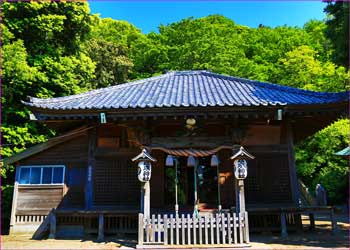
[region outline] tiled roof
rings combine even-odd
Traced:
[[[80,94],[63,97],[45,99],[31,98],[29,102],[24,102],[26,105],[37,108],[49,110],[97,110],[146,108],[165,107],[197,107],[220,106],[262,106],[320,104],[343,102],[348,100],[348,92],[334,93],[308,91],[295,88],[245,79],[217,74],[207,71],[178,71],[176,72],[171,72],[158,76],[95,90]]]

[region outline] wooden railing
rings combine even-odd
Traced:
[[[39,224],[43,222],[46,219],[47,215],[15,215],[15,223],[18,224],[27,224],[25,223],[31,224],[35,224],[35,223]]]
[[[170,245],[177,245],[218,244],[222,245],[229,244],[240,244],[249,243],[248,213],[244,212],[239,214],[239,216],[235,213],[224,213],[212,215],[199,216],[187,214],[188,215],[174,216],[173,214],[153,215],[149,218],[140,213],[139,218],[138,246],[149,245],[147,244]]]
[[[313,195],[311,194],[305,184],[300,180],[298,180],[298,185],[299,191],[301,195],[302,203],[303,206],[315,206],[317,202]],[[307,204],[303,204],[303,200],[305,203]]]

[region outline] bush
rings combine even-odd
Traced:
[[[314,190],[317,183],[323,185],[327,192],[328,198],[328,202],[331,204],[342,204],[346,202],[347,192],[347,159],[343,157],[334,154],[349,145],[349,140],[350,134],[349,130],[350,122],[348,119],[340,119],[296,146],[295,151],[297,170],[298,175],[306,185],[310,187],[310,190]]]
[[[13,193],[13,185],[5,185],[7,186],[2,186],[1,191],[1,230],[2,234],[8,234],[9,230],[10,220],[11,216],[11,212]]]

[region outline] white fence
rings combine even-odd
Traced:
[[[139,217],[138,242],[138,246],[153,245],[179,245],[216,244],[240,244],[249,243],[248,213],[245,212],[238,215],[237,217],[236,213],[223,213],[212,215],[198,216],[186,214],[188,215],[174,216],[173,214],[153,215],[149,218],[144,217],[140,212]]]

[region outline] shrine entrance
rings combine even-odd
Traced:
[[[152,214],[150,210],[150,183],[152,168],[152,162],[158,161],[151,156],[148,150],[144,148],[141,153],[131,160],[138,162],[138,177],[141,183],[141,213],[139,213],[138,226],[138,243],[137,247],[143,247],[147,245],[194,245],[198,244],[225,245],[237,244],[245,247],[249,242],[248,214],[245,210],[244,188],[244,184],[243,180],[247,177],[247,164],[246,159],[255,159],[243,147],[233,150],[233,156],[229,159],[233,160],[236,189],[232,191],[232,195],[236,194],[236,212],[230,211],[223,211],[220,204],[219,173],[218,169],[219,165],[219,160],[216,154],[220,149],[228,147],[217,147],[212,150],[205,150],[183,149],[182,150],[161,148],[162,151],[167,153],[165,164],[168,167],[164,173],[174,180],[175,201],[174,212]],[[199,206],[207,208],[216,203],[218,209],[212,213],[199,213]],[[187,206],[192,200],[193,204],[193,211],[180,211],[179,206],[180,201]],[[186,193],[186,197],[181,196],[182,193]],[[184,157],[186,160],[186,166],[184,163]],[[172,186],[168,184],[168,188]],[[183,182],[181,186],[181,179]]]
[[[199,159],[198,167],[196,172],[197,176],[197,184],[198,204],[199,210],[212,209],[217,209],[219,204],[218,195],[218,166],[210,166],[210,157],[204,157]],[[187,166],[187,157],[179,157],[178,161],[179,161],[177,174],[178,176],[178,191],[179,205],[183,207],[187,210],[193,209],[195,184],[194,179],[194,166]],[[175,171],[175,167],[165,166],[165,203],[167,207],[173,206],[175,199],[174,187]]]
[[[197,171],[198,189],[198,205],[200,210],[205,209],[212,209],[217,207],[219,203],[218,198],[219,194],[218,193],[218,166],[210,166],[210,157],[200,158],[198,167]]]

